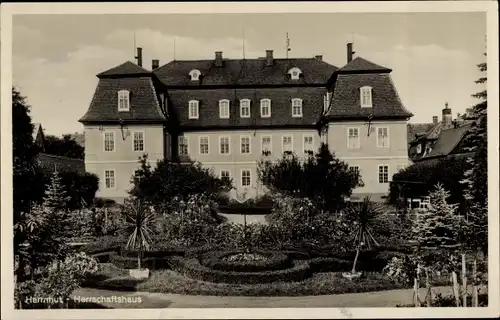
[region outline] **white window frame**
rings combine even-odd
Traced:
[[[264,135],[262,136],[261,137],[261,153],[263,153],[265,151],[263,147],[264,147],[264,143],[263,142],[264,138],[269,138],[269,150],[268,150],[271,154],[272,152],[272,136],[270,135]]]
[[[120,90],[117,92],[118,100],[118,105],[117,107],[119,112],[126,112],[130,111],[130,91],[128,90]],[[122,105],[122,100],[125,101],[126,101],[125,106]]]
[[[223,100],[219,100],[219,117],[222,119],[229,119],[230,117],[230,103],[228,99],[221,99]],[[225,107],[227,107],[227,115],[225,114],[223,114]]]
[[[240,137],[240,154],[248,155],[251,154],[251,137],[247,135],[243,135],[241,136]],[[242,140],[244,139],[248,139],[248,153],[243,153],[242,150]]]
[[[246,169],[241,169],[240,176],[240,185],[243,187],[251,187],[252,185],[252,173],[251,169],[245,168]],[[248,171],[249,173],[249,184],[247,185],[243,184],[243,177],[244,179],[243,173],[245,172]]]
[[[188,118],[191,119],[199,119],[199,101],[197,100],[190,100],[188,103]],[[196,108],[196,114],[192,114],[191,109],[192,106]]]
[[[291,100],[292,116],[292,117],[296,118],[301,117],[303,117],[303,100],[299,98],[295,98]],[[294,113],[296,107],[298,107],[300,112],[297,114]],[[299,104],[296,106],[293,104],[297,102]]]
[[[306,149],[305,138],[308,137],[312,138],[311,146],[311,150],[309,151],[312,151],[314,154],[315,149],[314,151],[314,135],[312,134],[304,134],[303,137],[303,152],[306,153]]]
[[[116,135],[114,131],[104,131],[103,134],[103,151],[106,152],[115,152],[116,150]],[[107,134],[111,134],[113,138],[113,149],[111,150],[106,150],[106,136]]]
[[[221,180],[223,177],[222,173],[225,172],[229,173],[228,174],[228,179],[231,179],[231,174],[230,170],[226,169],[221,169],[219,173],[219,176]]]
[[[350,149],[360,149],[360,129],[359,127],[348,127],[347,130],[347,148]],[[353,147],[350,144],[350,137],[349,133],[351,129],[353,130],[357,130],[357,146]]]
[[[377,173],[377,180],[379,184],[385,184],[389,183],[389,180],[390,168],[388,164],[379,164],[377,168],[378,168]],[[383,167],[387,167],[387,182],[381,182],[380,179],[380,168],[382,168]]]
[[[360,173],[360,169],[359,165],[351,165],[353,166],[349,166],[349,170],[353,170],[353,168],[357,168],[357,171],[359,175]]]
[[[219,136],[219,154],[222,155],[230,155],[231,151],[231,146],[230,148],[231,142],[230,136]],[[222,153],[222,148],[221,150],[222,144],[222,139],[227,139],[227,147],[228,145],[227,151],[228,149],[227,153]]]
[[[291,79],[294,80],[299,80],[300,78],[300,74],[301,76],[302,72],[299,68],[295,67],[291,68],[288,72],[288,74],[290,74]],[[293,74],[294,72],[297,73],[295,76]]]
[[[270,118],[271,116],[271,100],[269,98],[265,98],[260,100],[260,112],[261,118]],[[266,115],[263,114],[263,110],[265,106],[265,103],[269,103],[268,104],[269,113]]]
[[[209,136],[199,136],[198,141],[198,150],[200,155],[209,155],[210,153],[210,141]],[[207,153],[202,153],[202,147],[201,140],[203,139],[206,138],[207,140]]]
[[[138,130],[132,132],[132,148],[133,152],[144,152],[145,150],[145,132],[140,130],[136,131]],[[135,150],[135,137],[136,133],[141,133],[142,135],[142,150]]]
[[[373,104],[372,95],[372,87],[368,86],[364,86],[360,88],[360,103],[361,107],[366,108],[371,108]],[[364,94],[367,93],[368,95],[368,101],[364,101]]]
[[[283,135],[281,139],[282,147],[282,153],[286,152],[287,151],[293,152],[293,135]],[[284,141],[286,137],[287,139],[289,136],[291,143],[290,141],[291,149],[292,150],[285,150],[285,145]]]
[[[189,75],[191,79],[191,81],[199,81],[199,77],[201,76],[201,72],[197,69],[194,69],[190,71]]]
[[[104,189],[116,189],[116,170],[113,168],[107,168],[109,169],[105,169],[104,172],[103,177],[105,178],[103,179],[104,185]],[[113,179],[113,186],[107,187],[107,179]],[[113,177],[107,177],[106,174],[108,172],[113,172]]]
[[[389,148],[390,146],[390,138],[389,127],[385,126],[386,127],[377,127],[377,148]],[[379,139],[379,130],[382,129],[386,129],[387,131],[387,140],[386,138],[387,145],[384,146],[380,144],[382,142]]]
[[[240,117],[243,118],[250,118],[251,116],[251,100],[249,99],[241,99],[240,102]],[[246,108],[248,108],[248,115],[244,115],[242,110]]]
[[[189,155],[189,140],[187,136],[178,136],[178,155],[180,156],[184,156]],[[181,140],[184,140],[186,147],[186,152],[185,154],[181,152]]]

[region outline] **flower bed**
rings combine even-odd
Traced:
[[[256,272],[276,270],[281,270],[292,267],[291,259],[285,254],[271,251],[255,251],[249,254],[246,254],[242,251],[236,250],[234,251],[212,252],[205,253],[200,261],[201,265],[214,270],[237,272]]]
[[[292,267],[284,270],[276,270],[257,272],[247,272],[225,271],[211,269],[202,265],[197,259],[186,259],[179,257],[172,257],[170,260],[170,264],[173,270],[177,271],[189,278],[197,280],[218,283],[243,284],[269,283],[274,282],[295,282],[304,280],[311,275],[309,271],[310,269],[308,262],[300,262],[294,263]]]

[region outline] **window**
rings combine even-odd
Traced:
[[[199,153],[202,154],[208,154],[209,152],[209,138],[207,137],[200,137],[200,148]]]
[[[189,75],[191,79],[191,81],[198,81],[201,74],[201,72],[199,70],[195,69],[191,71],[190,71]]]
[[[111,188],[115,188],[115,171],[113,170],[105,170],[105,188],[109,189]]]
[[[262,136],[261,139],[261,150],[263,154],[269,154],[271,151],[272,146],[271,145],[271,136]]]
[[[358,174],[359,174],[359,166],[350,166],[349,169],[354,172]]]
[[[245,170],[242,170],[241,179],[241,185],[244,186],[250,186],[251,184],[251,171],[247,169],[243,169]]]
[[[292,117],[302,117],[302,99],[296,98],[294,99],[292,99]]]
[[[228,170],[222,169],[220,172],[220,178],[222,179],[227,178],[225,179],[230,179],[230,171]]]
[[[302,73],[300,69],[295,67],[289,70],[288,73],[290,76],[292,80],[299,80]]]
[[[118,111],[129,111],[130,105],[129,100],[130,96],[130,92],[127,90],[121,90],[119,91],[118,92]]]
[[[313,142],[313,138],[314,139],[312,135],[304,135],[303,145],[304,149],[304,153],[313,152],[314,152]]]
[[[240,117],[243,118],[249,118],[251,114],[250,113],[250,100],[248,99],[243,99],[241,100],[240,101]]]
[[[241,152],[243,154],[250,154],[250,137],[246,136],[242,136],[241,138],[240,136]]]
[[[228,119],[230,117],[229,100],[225,99],[219,101],[219,108],[220,118],[224,119]]]
[[[229,137],[225,136],[223,137],[219,137],[220,150],[220,154],[228,154],[230,153],[229,144]]]
[[[377,147],[384,148],[390,147],[389,146],[389,133],[388,135],[389,129],[386,127],[381,127],[377,128]]]
[[[188,141],[187,137],[181,136],[179,136],[179,155],[187,155],[188,153]]]
[[[360,88],[361,107],[372,107],[372,88],[368,86],[367,86]]]
[[[199,102],[196,100],[192,100],[190,101],[189,102],[189,119],[198,119],[199,117]]]
[[[144,151],[144,132],[134,132],[133,135],[133,148],[134,152],[143,151]]]
[[[260,105],[261,117],[266,118],[271,116],[271,100],[269,99],[262,99],[260,103]]]
[[[348,128],[348,148],[358,148],[360,147],[359,138],[359,128]]]
[[[379,183],[388,183],[388,166],[386,165],[379,165],[378,170],[379,179]]]
[[[105,132],[104,135],[104,151],[109,152],[114,152],[115,150],[115,136],[114,132]]]
[[[293,151],[292,136],[283,136],[282,139],[282,148],[283,152],[287,152],[287,151],[291,152]]]
[[[419,143],[417,146],[417,151],[416,149],[417,154],[420,154],[422,151],[422,145]]]
[[[324,113],[329,109],[331,101],[332,93],[333,92],[327,92],[324,97],[324,107],[323,111]]]

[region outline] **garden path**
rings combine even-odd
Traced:
[[[242,214],[230,214],[220,213],[220,214],[228,219],[227,223],[232,223],[230,222],[242,224],[244,223],[244,215]],[[247,223],[257,223],[267,224],[266,220],[265,219],[265,215],[261,214],[263,215],[246,215]]]
[[[142,303],[138,304],[120,304],[104,303],[105,306],[113,308],[236,308],[309,307],[396,307],[396,305],[405,305],[412,304],[413,289],[407,289],[376,292],[313,296],[285,297],[249,297],[233,296],[229,297],[225,296],[194,296],[174,294],[139,292],[125,292],[86,288],[81,288],[73,291],[73,296],[90,297],[106,296],[129,297],[141,297]],[[448,285],[447,287],[437,287],[433,288],[435,293],[451,294],[451,289]],[[425,288],[420,288],[421,300],[425,295]],[[482,291],[487,289],[481,288]]]

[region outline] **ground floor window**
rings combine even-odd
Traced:
[[[115,171],[113,170],[105,170],[105,187],[108,188],[115,188]]]
[[[242,170],[241,181],[241,185],[244,186],[250,186],[251,184],[251,174],[250,170]]]
[[[388,183],[388,166],[386,165],[379,165],[378,169],[379,183]]]

